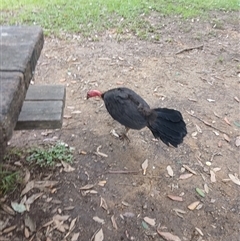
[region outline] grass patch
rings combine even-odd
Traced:
[[[138,35],[145,35],[153,31],[150,24],[147,19],[151,12],[157,12],[166,15],[179,15],[185,18],[204,15],[207,11],[214,10],[239,10],[239,4],[238,0],[155,0],[141,1],[143,0],[94,0],[90,1],[86,0],[70,0],[68,1],[62,0],[2,0],[0,7],[1,13],[0,24],[18,24],[41,25],[44,29],[46,34],[50,33],[57,34],[63,31],[71,33],[80,33],[85,36],[93,36],[106,29],[116,29],[119,33],[126,29]]]
[[[61,142],[59,142],[54,145],[41,147],[32,148],[27,150],[21,148],[16,148],[8,149],[4,157],[4,164],[0,165],[0,196],[7,194],[12,193],[24,182],[22,182],[24,175],[23,171],[26,164],[30,164],[33,168],[34,174],[39,167],[44,168],[54,167],[62,161],[70,163],[74,162],[73,161],[73,148],[68,147],[68,145]],[[20,169],[12,163],[21,163]],[[34,169],[36,166],[37,169]]]
[[[20,182],[21,182],[21,178],[20,177],[19,172],[10,170],[8,170],[8,168],[2,165],[0,165],[0,196],[3,195],[7,194],[14,191],[17,187]]]
[[[62,161],[70,163],[74,160],[73,159],[72,149],[70,148],[64,143],[59,142],[53,146],[51,146],[47,148],[32,148],[34,149],[28,151],[28,155],[26,159],[29,163],[39,165],[37,166],[44,167],[51,167]]]

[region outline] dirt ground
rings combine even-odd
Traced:
[[[73,168],[72,172],[64,172],[62,167],[56,167],[53,171],[31,172],[30,180],[43,180],[47,177],[53,181],[57,181],[55,188],[45,189],[40,197],[31,204],[29,212],[12,215],[0,210],[2,224],[8,220],[7,226],[14,229],[0,235],[0,240],[39,240],[43,241],[72,240],[101,240],[101,231],[105,240],[134,240],[138,241],[165,240],[158,232],[170,233],[174,236],[168,240],[197,241],[240,241],[240,186],[229,179],[229,174],[233,174],[238,179],[240,175],[239,152],[236,141],[240,134],[239,91],[240,79],[239,28],[238,13],[212,13],[212,20],[195,20],[183,21],[178,18],[169,18],[153,16],[148,20],[154,25],[159,27],[159,41],[141,41],[128,32],[118,37],[114,28],[98,37],[99,41],[84,41],[78,36],[65,35],[64,39],[47,38],[35,73],[35,84],[61,84],[66,86],[67,93],[63,127],[61,130],[52,130],[43,135],[44,131],[27,131],[15,132],[9,147],[20,147],[27,148],[34,145],[60,140],[75,148]],[[106,90],[119,86],[126,86],[136,91],[153,107],[165,107],[180,110],[187,124],[188,134],[178,149],[169,147],[154,139],[150,131],[146,128],[139,131],[129,131],[130,144],[124,143],[109,132],[114,129],[118,134],[124,127],[112,120],[100,99],[86,99],[86,92],[90,89]],[[14,196],[15,200],[6,197],[5,204],[11,206],[11,201],[21,202],[20,192]],[[148,167],[144,176],[141,165],[148,158]],[[197,187],[204,191],[205,197],[201,197],[196,191]],[[41,192],[36,188],[25,195],[28,196]],[[35,229],[26,224],[26,219],[30,219]],[[190,210],[188,206],[196,201],[200,202]],[[61,216],[55,223],[51,221],[57,214]],[[167,166],[171,167],[173,174],[167,171]],[[84,190],[80,188],[93,183]],[[193,173],[192,177],[184,175]]]

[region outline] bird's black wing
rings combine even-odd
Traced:
[[[145,108],[150,109],[147,103],[138,95],[133,91],[127,88],[115,88],[117,89],[112,89],[104,93],[102,97],[105,103],[105,105],[109,113],[112,117],[114,119],[120,123],[121,124],[131,129],[140,129],[146,126],[147,122],[145,117],[139,110],[139,105],[143,106]]]

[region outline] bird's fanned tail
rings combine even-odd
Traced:
[[[149,121],[148,127],[152,132],[155,138],[161,139],[166,145],[172,144],[171,145],[177,148],[178,144],[179,144],[183,142],[183,138],[186,136],[187,132],[186,125],[180,112],[176,110],[164,108],[155,108],[157,109],[153,109],[153,112],[156,117],[151,121]]]

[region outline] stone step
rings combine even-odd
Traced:
[[[29,88],[24,102],[16,125],[15,130],[43,129],[57,129],[61,128],[63,119],[63,112],[65,104],[65,99],[66,93],[65,86],[59,85],[31,85]]]

